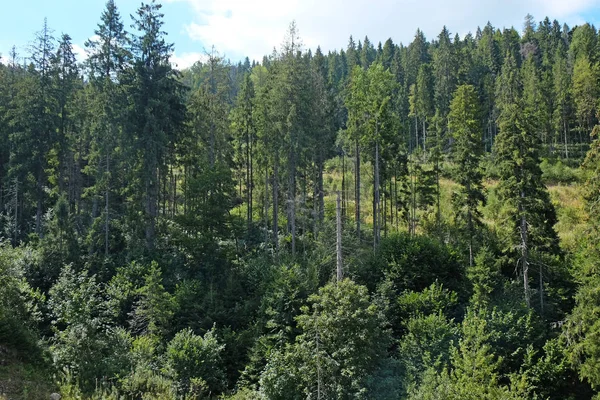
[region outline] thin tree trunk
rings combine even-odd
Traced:
[[[360,196],[361,192],[360,187],[360,177],[361,173],[360,170],[360,149],[358,140],[356,140],[356,166],[355,177],[356,181],[355,188],[355,218],[356,222],[357,238],[360,240],[361,235],[360,226],[361,217],[360,214],[361,213],[360,208]]]
[[[564,119],[563,120],[564,137],[565,151],[565,156],[567,160],[569,159],[568,146],[568,136],[567,134],[568,130],[566,118]]]
[[[43,200],[42,195],[43,197],[43,191],[41,173],[37,180],[37,195],[38,199],[37,200],[36,221],[35,226],[36,232],[41,238],[42,234],[42,222]]]
[[[543,268],[541,264],[539,267],[539,284],[540,304],[540,312],[543,317],[544,309],[544,295],[543,274]]]
[[[380,240],[379,213],[380,190],[379,163],[379,142],[380,141],[376,140],[375,145],[375,160],[374,183],[373,215],[374,227],[374,251],[376,250]]]
[[[528,270],[529,266],[528,253],[528,230],[526,218],[524,214],[524,210],[522,205],[519,206],[521,217],[520,229],[521,243],[521,260],[523,271],[523,279],[524,285],[525,301],[528,307],[530,307],[530,300],[529,283]],[[525,197],[524,191],[521,191],[521,201],[523,201]]]
[[[278,151],[276,150],[275,156],[275,160],[273,170],[273,230],[274,242],[276,251],[280,250],[279,249],[278,236],[278,192],[279,188],[278,179],[279,179],[278,174]]]
[[[340,193],[338,190],[337,194],[336,209],[336,252],[337,258],[336,256],[337,263],[336,261],[337,280],[339,283],[343,278],[343,270],[342,247],[342,235],[341,202]]]
[[[110,169],[110,160],[109,153],[107,150],[106,157],[106,177],[105,200],[105,257],[108,257],[109,253],[109,224],[110,220],[109,209],[109,191],[110,183],[109,185]]]
[[[423,127],[422,131],[423,133],[423,151],[426,152],[426,139],[427,135],[426,128],[426,118],[423,118],[423,123],[422,121]]]
[[[324,184],[323,180],[324,168],[322,156],[321,156],[319,161],[318,168],[318,175],[317,179],[318,183],[318,220],[321,224],[324,220]]]
[[[254,180],[254,176],[253,178],[254,173],[253,146],[252,136],[250,134],[249,147],[250,148],[249,155],[249,167],[250,171],[249,178],[249,184],[248,188],[249,194],[249,199],[248,203],[249,211],[249,222],[251,226],[253,219],[253,198]]]
[[[250,147],[250,141],[248,129],[246,129],[246,180],[247,202],[247,230],[249,233],[251,228],[252,216],[251,182]]]
[[[265,178],[264,201],[264,212],[265,234],[265,243],[268,243],[269,241],[268,233],[269,229],[269,223],[268,219],[269,211],[269,178],[268,165],[269,164],[265,165]]]
[[[342,181],[341,185],[342,193],[342,216],[345,217],[346,213],[347,204],[346,199],[346,182],[345,177],[346,179],[346,174],[345,155],[343,151],[342,152],[341,158],[342,166]]]

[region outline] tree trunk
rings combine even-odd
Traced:
[[[342,247],[342,233],[341,210],[341,202],[340,193],[338,190],[337,194],[336,209],[336,255],[337,263],[336,261],[337,280],[338,282],[342,280],[343,276],[343,270]]]
[[[566,118],[564,118],[563,123],[564,136],[565,152],[565,156],[567,160],[569,159],[568,146],[568,136],[567,134],[568,130]]]
[[[43,201],[43,189],[41,173],[39,173],[37,181],[37,205],[36,216],[35,229],[37,234],[42,238],[42,223]]]
[[[252,137],[250,134],[250,138],[248,143],[250,148],[248,156],[249,156],[249,167],[250,171],[249,176],[248,190],[249,194],[248,206],[249,210],[249,224],[251,225],[253,221],[253,199],[254,179],[253,175],[254,175],[253,145]]]
[[[324,184],[323,180],[324,168],[324,163],[322,155],[318,165],[318,175],[317,179],[318,183],[318,212],[319,210],[318,218],[320,224],[324,221]]]
[[[342,166],[342,181],[341,185],[342,193],[342,217],[346,217],[346,210],[347,206],[346,197],[347,197],[346,192],[346,183],[345,179],[346,175],[345,155],[343,151],[342,150],[341,160]]]
[[[358,140],[356,140],[356,166],[355,177],[356,181],[355,188],[355,215],[356,225],[357,237],[360,241],[361,234],[360,227],[361,215],[360,217],[361,212],[360,207],[360,197],[361,193],[360,186],[361,185],[360,180],[360,148]]]
[[[107,150],[106,157],[106,177],[105,200],[105,257],[108,257],[109,253],[109,224],[110,220],[109,211],[109,189],[110,185],[109,182],[110,172],[109,153]]]
[[[422,128],[423,136],[423,151],[426,152],[426,139],[427,135],[426,130],[426,118],[423,118],[423,130]]]
[[[525,301],[528,307],[530,307],[530,300],[529,283],[528,270],[529,266],[528,255],[528,232],[527,221],[524,212],[523,206],[520,204],[519,209],[521,216],[520,228],[521,244],[521,260],[523,271],[523,279],[524,285]],[[523,201],[525,197],[524,191],[522,189],[521,194],[521,201]]]
[[[374,241],[374,251],[376,250],[380,240],[379,213],[380,190],[379,165],[379,142],[376,138],[375,147],[374,186],[373,213]]]
[[[544,295],[543,274],[543,268],[540,264],[539,269],[539,284],[540,304],[540,313],[543,317],[544,309]]]
[[[252,219],[252,214],[251,181],[251,177],[250,146],[250,141],[248,129],[246,129],[246,181],[247,203],[247,231],[250,232]]]
[[[265,243],[269,243],[269,236],[268,238],[269,224],[268,218],[269,212],[269,178],[268,163],[265,166],[265,178],[264,201],[264,210],[265,236]]]
[[[273,170],[273,229],[274,243],[276,251],[280,250],[279,249],[278,236],[278,192],[279,188],[278,179],[279,179],[278,174],[278,152],[276,149],[275,156],[275,160]]]

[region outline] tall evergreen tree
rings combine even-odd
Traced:
[[[556,214],[547,190],[542,181],[539,154],[539,138],[533,132],[530,122],[530,111],[523,107],[521,99],[504,105],[499,119],[500,131],[495,144],[495,150],[500,170],[500,182],[498,188],[499,197],[505,205],[503,219],[506,232],[507,251],[515,256],[518,265],[522,271],[525,301],[527,305],[531,306],[530,282],[529,269],[532,264],[542,269],[542,265],[538,263],[539,253],[548,252],[555,255],[558,251],[558,237],[553,227],[556,222]],[[540,280],[540,288],[544,288]]]
[[[167,151],[175,140],[183,120],[183,108],[180,85],[177,81],[175,72],[169,61],[173,46],[165,41],[165,34],[162,29],[164,15],[160,12],[161,6],[153,0],[150,4],[143,3],[137,11],[137,15],[134,19],[134,25],[139,34],[133,41],[134,66],[128,83],[133,104],[130,120],[134,139],[129,143],[132,160],[135,160],[133,181],[135,185],[129,188],[129,192],[139,205],[133,209],[140,210],[144,221],[143,226],[146,246],[149,250],[154,248],[159,207],[159,193],[161,182],[165,175],[165,160]]]
[[[110,248],[111,192],[117,194],[121,188],[116,183],[114,171],[118,171],[121,160],[117,159],[117,149],[123,147],[126,143],[123,136],[123,127],[127,101],[122,88],[119,84],[125,71],[129,66],[131,56],[128,49],[129,39],[122,22],[117,8],[113,0],[109,0],[101,16],[101,20],[95,32],[95,38],[88,40],[85,44],[89,54],[86,64],[92,86],[92,100],[95,109],[91,115],[91,146],[87,169],[88,174],[92,176],[96,183],[90,189],[93,194],[91,218],[103,219],[103,239],[105,256],[109,256]],[[104,196],[104,213],[103,218],[100,214],[100,198]],[[94,244],[97,240],[92,239],[90,250],[94,252]]]
[[[477,251],[473,246],[477,231],[481,224],[481,213],[478,206],[485,201],[482,179],[482,175],[479,163],[483,151],[477,94],[474,87],[470,85],[463,85],[458,87],[451,102],[448,120],[448,129],[454,139],[452,150],[455,167],[455,179],[460,186],[459,191],[455,192],[453,199],[455,206],[457,220],[461,226],[465,228],[467,234],[469,250],[469,265],[473,266],[474,257]]]

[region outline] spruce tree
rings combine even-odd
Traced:
[[[455,163],[454,178],[460,186],[459,190],[454,193],[453,200],[455,207],[456,220],[462,228],[466,230],[469,249],[469,266],[473,266],[473,261],[477,250],[473,248],[478,228],[482,225],[479,206],[485,199],[482,181],[482,175],[479,163],[483,152],[479,111],[477,95],[474,87],[470,85],[463,85],[458,87],[451,102],[448,120],[448,129],[454,140],[452,147],[453,159]]]
[[[91,147],[86,171],[95,180],[90,190],[92,194],[92,218],[103,225],[103,247],[105,258],[110,253],[110,235],[111,213],[115,211],[115,207],[111,207],[111,192],[116,196],[120,189],[115,179],[122,160],[118,159],[118,148],[123,148],[126,144],[124,136],[124,121],[127,101],[121,83],[131,60],[131,55],[128,49],[129,37],[125,30],[118,10],[113,0],[109,0],[101,16],[101,20],[95,31],[96,36],[85,43],[89,56],[86,62],[91,84],[91,99],[94,110],[90,115],[90,143]],[[91,240],[90,252],[96,251],[94,244],[97,240]],[[104,216],[100,215],[101,206],[104,210]],[[91,238],[96,234],[92,231]]]
[[[531,126],[531,112],[524,107],[521,99],[502,106],[502,112],[499,119],[500,132],[496,140],[494,147],[500,172],[500,182],[497,189],[499,198],[505,206],[501,220],[506,233],[506,250],[513,255],[522,272],[525,303],[531,307],[530,281],[529,270],[531,265],[537,266],[541,272],[542,265],[536,262],[537,253],[558,254],[558,237],[553,227],[556,222],[556,214],[547,190],[542,181],[539,154],[539,138],[535,135]]]
[[[133,103],[129,120],[133,134],[128,145],[129,156],[134,161],[133,176],[128,192],[136,201],[135,210],[143,215],[143,225],[145,242],[148,249],[154,249],[156,233],[156,225],[159,214],[159,191],[161,187],[161,179],[165,179],[166,171],[165,159],[179,132],[183,118],[183,109],[181,87],[176,78],[176,74],[169,61],[174,46],[166,41],[162,28],[164,15],[160,12],[161,6],[153,0],[150,4],[142,3],[134,20],[134,26],[140,34],[133,39],[132,52],[134,56],[133,70],[128,78],[128,85]]]

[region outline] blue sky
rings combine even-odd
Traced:
[[[525,14],[531,13],[538,21],[546,16],[572,25],[590,22],[600,27],[600,0],[201,0],[162,0],[168,40],[175,44],[174,62],[181,67],[187,67],[200,58],[205,50],[214,45],[219,52],[235,62],[246,56],[259,60],[282,42],[287,26],[296,19],[304,45],[313,49],[319,44],[325,51],[344,47],[351,33],[357,41],[367,34],[372,42],[385,41],[389,36],[396,42],[409,43],[417,28],[421,28],[429,39],[436,36],[445,24],[452,33],[466,34],[489,21],[496,27],[515,26],[520,31]],[[45,17],[57,37],[63,32],[70,34],[76,49],[84,58],[83,44],[93,33],[105,4],[105,0],[3,0],[3,16],[0,20],[0,54],[5,56],[14,44],[21,56],[28,55],[28,45],[41,28]],[[140,0],[115,0],[126,26],[130,25],[130,17],[140,4]]]

